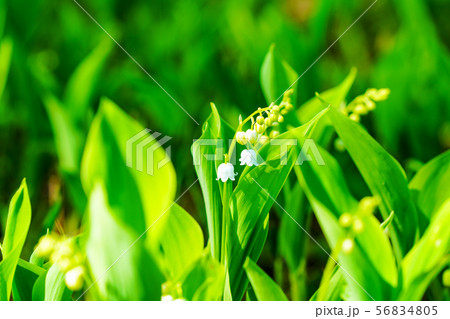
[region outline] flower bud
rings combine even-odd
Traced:
[[[343,227],[346,228],[351,226],[352,225],[353,217],[350,213],[344,213],[340,216],[339,220],[339,224]]]
[[[259,125],[263,125],[264,123],[264,117],[260,115],[258,117],[257,115],[256,121]]]
[[[42,237],[41,237],[36,248],[36,252],[37,256],[45,258],[48,258],[54,250],[57,244],[57,240],[56,240],[55,236],[51,235],[52,234],[48,234]]]
[[[357,113],[354,113],[350,114],[349,118],[353,121],[358,122],[360,121],[360,117]]]
[[[354,109],[354,112],[358,114],[364,115],[368,113],[368,111],[367,107],[364,106],[366,105],[361,104],[357,104]]]
[[[84,273],[84,269],[82,266],[78,266],[68,271],[65,276],[65,281],[66,285],[69,289],[73,291],[77,291],[81,289],[83,286],[84,281],[83,279]]]
[[[265,129],[265,125],[264,124],[260,125],[257,122],[255,125],[255,129],[258,134],[260,134],[264,133]]]
[[[265,125],[266,127],[270,127],[272,124],[272,122],[270,118],[269,117],[265,119]]]
[[[277,117],[275,113],[270,113],[269,118],[270,116],[270,120],[273,122],[276,122],[277,121]]]
[[[284,122],[284,117],[281,115],[279,115],[277,121],[277,122],[282,123]]]
[[[348,254],[352,252],[354,248],[354,243],[353,239],[349,238],[346,238],[342,243],[342,249],[343,253]]]
[[[289,111],[291,111],[293,109],[293,105],[290,103],[289,102],[286,106],[286,110]]]
[[[361,219],[355,219],[352,226],[353,230],[356,234],[360,234],[364,229],[364,225]]]
[[[335,149],[340,152],[344,152],[345,150],[345,145],[342,139],[338,138],[336,138],[334,144]]]
[[[444,271],[443,276],[443,280],[442,278],[443,284],[446,287],[450,287],[450,269],[448,269]]]
[[[283,109],[282,111],[281,109],[281,114],[284,115],[285,115],[289,112],[285,109]]]
[[[374,110],[376,106],[374,102],[368,98],[366,98],[365,97],[364,102],[367,108],[367,110]]]
[[[245,132],[241,131],[240,131],[236,133],[236,140],[239,144],[244,145],[246,144],[247,140],[245,134]]]
[[[280,107],[278,105],[274,105],[272,108],[272,110],[275,114],[276,113],[280,111]]]
[[[359,206],[358,209],[363,213],[368,214],[372,214],[377,206],[380,204],[380,199],[379,201],[378,197],[365,197],[359,202]]]

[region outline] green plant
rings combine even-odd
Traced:
[[[316,95],[293,112],[297,99],[296,82],[297,74],[276,52],[273,45],[266,56],[261,71],[261,84],[268,106],[257,109],[234,129],[221,116],[217,107],[211,103],[211,113],[202,128],[202,135],[193,144],[191,150],[205,205],[207,236],[193,217],[176,202],[187,192],[176,198],[177,180],[172,163],[157,167],[167,154],[154,138],[145,147],[153,147],[153,176],[126,166],[126,141],[145,128],[105,97],[90,124],[89,134],[79,139],[63,130],[75,127],[84,121],[78,115],[64,116],[56,99],[50,95],[44,96],[53,127],[61,161],[72,165],[62,165],[63,174],[71,173],[67,180],[72,196],[84,198],[86,203],[79,207],[83,216],[81,226],[75,235],[66,235],[53,218],[28,261],[20,258],[31,220],[31,207],[25,179],[11,200],[1,252],[0,273],[0,299],[5,300],[171,300],[285,300],[289,299],[336,300],[421,300],[427,292],[431,298],[448,299],[446,274],[443,283],[435,278],[450,265],[450,194],[445,186],[450,174],[450,151],[443,153],[426,164],[408,181],[403,168],[359,123],[361,115],[365,115],[388,96],[388,89],[370,89],[347,104],[346,97],[356,76],[355,70],[337,87]],[[280,220],[273,279],[257,264],[266,244],[273,214]],[[309,246],[316,248],[328,259],[319,283],[310,294],[306,277]],[[343,156],[354,163],[369,193],[361,199],[354,196],[338,158]],[[98,49],[79,67],[91,70],[81,73],[93,77],[110,49]],[[64,140],[59,135],[70,134],[69,140],[77,140],[83,149],[65,161]],[[82,95],[66,92],[68,106],[75,99],[82,99],[85,106],[90,95],[88,88]],[[316,218],[327,243],[312,235],[311,221]],[[284,266],[288,274],[289,290],[284,287]],[[241,154],[241,166],[232,164],[237,153]],[[88,81],[75,74],[70,83]],[[215,155],[207,161],[205,155]]]

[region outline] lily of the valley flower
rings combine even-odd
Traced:
[[[249,129],[245,132],[245,136],[248,142],[252,144],[255,144],[257,140],[258,135],[256,131],[254,130]]]
[[[217,179],[215,180],[219,180],[219,178],[222,182],[226,182],[229,179],[233,181],[235,181],[235,177],[237,174],[238,173],[234,173],[234,166],[230,163],[223,163],[219,165],[217,175]]]
[[[256,152],[253,150],[243,150],[241,153],[241,158],[239,159],[241,164],[241,165],[254,166],[252,165],[258,166],[257,158],[256,156]]]

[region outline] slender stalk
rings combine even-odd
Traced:
[[[333,271],[333,269],[335,265],[342,248],[342,244],[343,240],[342,239],[337,242],[337,243],[328,260],[326,265],[320,286],[317,301],[321,301],[325,300],[326,295]]]

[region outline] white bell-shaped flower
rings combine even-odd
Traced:
[[[223,163],[219,165],[217,175],[217,179],[215,180],[219,180],[219,178],[222,182],[226,182],[229,179],[233,181],[235,181],[235,177],[237,174],[238,173],[234,173],[234,166],[230,163]]]
[[[256,152],[253,150],[243,150],[241,153],[240,161],[241,165],[254,166],[252,165],[258,166],[257,157]]]
[[[256,131],[254,130],[249,129],[245,132],[245,136],[248,142],[252,144],[255,144],[257,140],[258,135]]]

